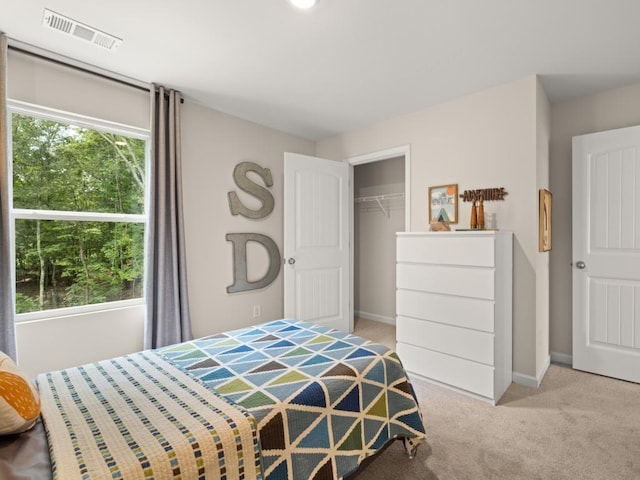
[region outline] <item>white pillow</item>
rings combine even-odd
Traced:
[[[9,356],[0,351],[0,435],[20,433],[30,429],[36,422],[40,413],[40,402],[37,388],[31,380],[21,372]]]

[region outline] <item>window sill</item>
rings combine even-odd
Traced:
[[[73,307],[62,308],[49,310],[17,314],[15,319],[16,323],[28,323],[46,321],[66,317],[80,315],[85,315],[91,313],[100,313],[139,306],[145,304],[144,298],[118,301]]]

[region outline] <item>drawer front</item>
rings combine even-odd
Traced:
[[[490,366],[494,366],[494,335],[489,333],[405,317],[398,316],[396,327],[396,341],[415,346],[485,364]]]
[[[490,300],[494,300],[494,269],[478,268],[452,267],[424,264],[397,263],[397,288],[406,289],[435,293],[470,297]]]
[[[491,267],[495,266],[495,238],[491,236],[485,237],[460,237],[443,234],[442,238],[436,235],[427,237],[397,236],[397,261],[402,262],[431,263],[435,264]]]
[[[426,292],[411,290],[398,289],[396,293],[396,307],[398,315],[405,316],[489,332],[494,332],[494,315],[495,305],[494,301],[434,294]]]
[[[494,400],[494,369],[489,366],[472,362],[462,359],[398,342],[397,347],[397,352],[405,368],[408,372],[416,374]]]

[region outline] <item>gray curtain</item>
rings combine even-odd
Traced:
[[[151,152],[150,211],[149,238],[147,254],[146,293],[147,311],[146,316],[144,345],[146,349],[160,347],[192,339],[188,304],[186,264],[182,207],[181,144],[180,132],[181,124],[180,108],[181,104],[181,93],[171,90],[167,91],[162,87],[154,86],[151,90],[152,116],[152,147]]]
[[[14,307],[13,288],[11,272],[12,270],[10,250],[10,229],[11,221],[10,216],[8,186],[10,181],[8,163],[8,139],[6,123],[7,113],[7,37],[0,32],[0,349],[16,361],[16,341],[14,315]]]

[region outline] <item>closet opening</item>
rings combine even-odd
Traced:
[[[354,325],[361,319],[376,321],[395,326],[396,306],[396,232],[409,230],[409,146],[350,159],[349,163],[353,166],[352,173],[353,206],[352,221],[352,298]]]

